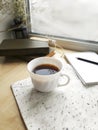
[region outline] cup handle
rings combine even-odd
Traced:
[[[58,87],[60,87],[68,84],[70,80],[70,77],[69,76],[65,74],[61,74],[58,85]]]

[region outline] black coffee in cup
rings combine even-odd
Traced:
[[[36,74],[43,75],[49,75],[57,73],[59,70],[60,69],[56,66],[51,64],[42,64],[34,68],[33,72]]]

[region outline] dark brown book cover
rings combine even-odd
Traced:
[[[5,41],[4,39],[0,45],[0,56],[13,56],[15,55],[20,56],[18,55],[23,56],[21,55],[26,56],[40,56],[47,55],[49,52],[49,48],[48,43],[47,41],[43,41],[28,39],[6,39]]]

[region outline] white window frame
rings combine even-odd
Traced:
[[[32,33],[31,31],[31,27],[29,25],[29,33],[30,37],[43,38],[56,40],[57,44],[58,44],[63,47],[63,48],[68,49],[79,51],[91,51],[98,52],[98,42],[96,41],[91,41],[87,40],[77,39],[69,37],[57,37],[52,35],[48,35],[36,33]],[[28,10],[27,8],[28,13],[30,13],[29,8],[29,0],[28,3]],[[29,16],[28,23],[30,23],[30,18]]]

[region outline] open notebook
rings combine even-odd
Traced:
[[[98,65],[97,65],[90,63],[77,59],[77,58],[81,58],[89,60],[96,62],[98,62],[98,55],[94,52],[78,52],[76,53],[71,53],[71,54],[69,53],[65,53],[65,56],[70,64],[71,64],[75,71],[78,76],[85,86],[86,85],[91,85],[98,84]]]

